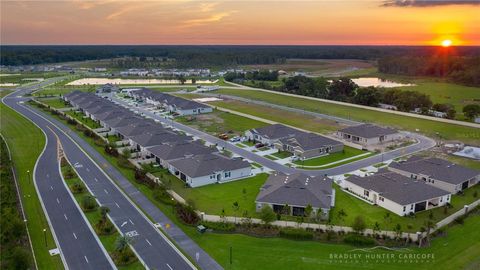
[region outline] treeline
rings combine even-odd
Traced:
[[[427,76],[445,78],[459,84],[474,86],[480,86],[480,56],[473,57],[436,55],[438,56],[424,57],[414,57],[410,56],[398,57],[387,57],[379,59],[378,64],[379,72],[391,74],[413,76]]]
[[[77,61],[107,59],[127,56],[138,57],[155,57],[173,59],[176,67],[225,67],[250,64],[267,64],[282,63],[288,58],[311,59],[358,59],[369,60],[392,56],[410,55],[415,57],[433,55],[437,48],[421,46],[90,46],[8,46],[0,46],[2,53],[0,57],[2,65],[26,65]],[[480,47],[458,47],[457,54],[463,56],[480,55]]]
[[[224,76],[225,80],[230,81],[236,81],[251,80],[272,81],[277,81],[279,76],[278,71],[261,70],[259,71],[251,71],[239,73],[240,72],[229,72]]]
[[[14,269],[18,270],[29,269],[32,265],[32,261],[25,224],[20,214],[18,200],[12,170],[12,164],[9,158],[7,148],[3,139],[0,139],[0,200],[1,204],[0,217],[0,269]]]

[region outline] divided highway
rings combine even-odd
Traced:
[[[118,229],[124,234],[130,236],[133,240],[132,244],[134,251],[147,269],[195,269],[195,267],[175,246],[145,215],[136,205],[136,202],[150,216],[156,221],[163,225],[172,223],[166,216],[134,187],[116,170],[107,164],[105,160],[92,148],[64,125],[47,114],[29,108],[22,103],[28,100],[23,95],[33,90],[30,86],[28,90],[24,88],[4,98],[3,102],[32,121],[45,132],[48,139],[44,154],[40,158],[38,167],[35,173],[37,186],[49,218],[67,268],[74,269],[110,269],[115,268],[87,225],[65,187],[60,176],[57,158],[56,137],[60,140],[66,156],[77,172],[80,177],[101,204],[110,208],[109,216]],[[197,264],[204,269],[223,269],[220,265],[216,262],[177,227],[172,224],[169,234],[190,256],[196,258]],[[119,188],[115,185],[109,174],[114,177],[116,182],[120,182],[124,191],[134,199],[135,203]],[[106,168],[108,175],[98,164]],[[75,216],[75,210],[79,215]],[[88,156],[84,149],[88,151]]]

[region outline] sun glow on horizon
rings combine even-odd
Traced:
[[[452,45],[452,41],[448,39],[445,39],[447,40],[443,40],[441,43],[441,46],[444,47],[450,47]]]

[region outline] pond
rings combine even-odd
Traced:
[[[381,87],[390,88],[397,87],[414,86],[414,84],[408,84],[400,83],[392,81],[374,77],[367,77],[363,78],[356,78],[351,80],[361,87],[370,87],[368,86]]]
[[[134,79],[112,78],[82,78],[84,79],[79,79],[71,82],[66,85],[101,85],[110,83],[111,84],[126,84],[130,85],[141,84],[181,84],[180,80],[172,79]],[[198,84],[213,84],[218,82],[218,80],[196,80],[195,83]],[[192,80],[185,80],[185,84],[192,84]]]
[[[480,148],[478,147],[469,146],[465,146],[462,150],[454,153],[454,155],[464,157],[480,160]]]

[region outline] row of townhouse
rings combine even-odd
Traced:
[[[146,88],[136,89],[127,92],[128,95],[136,100],[145,102],[151,104],[160,108],[163,108],[172,113],[177,114],[181,116],[188,115],[192,115],[205,113],[209,113],[213,111],[212,107],[204,104],[186,99],[168,94],[151,90]]]
[[[405,161],[393,162],[386,168],[373,175],[364,177],[355,176],[351,176],[344,180],[342,184],[344,189],[369,202],[384,208],[401,216],[409,215],[422,211],[446,205],[451,202],[451,195],[462,191],[480,182],[480,172],[472,169],[466,168],[442,159],[413,156]]]
[[[245,133],[246,138],[251,141],[257,142],[274,147],[280,151],[286,151],[292,153],[297,158],[303,160],[314,158],[342,151],[344,146],[341,142],[316,134],[302,131],[279,124],[271,125],[259,128],[247,130]]]
[[[252,175],[251,166],[247,161],[240,158],[229,158],[219,153],[216,147],[208,147],[191,137],[177,132],[151,120],[146,119],[106,99],[93,94],[76,91],[64,96],[65,101],[69,102],[73,107],[81,111],[87,116],[96,121],[103,127],[103,135],[118,136],[124,141],[129,143],[130,147],[141,157],[153,160],[192,187],[196,187],[213,183],[221,183],[248,177]]]

